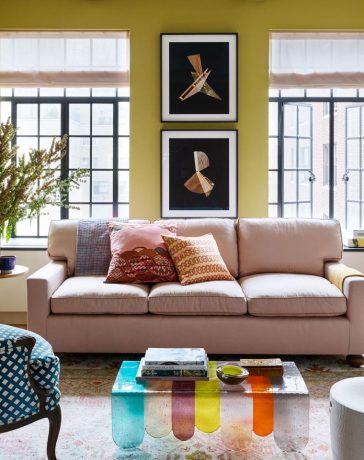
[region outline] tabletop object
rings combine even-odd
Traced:
[[[245,368],[238,366],[227,364],[222,366],[218,366],[216,370],[216,374],[220,381],[227,384],[234,385],[240,384],[249,376],[249,372]]]
[[[4,274],[0,272],[0,279],[5,278],[9,278],[19,276],[29,272],[29,268],[25,266],[21,265],[16,265],[14,270],[10,273],[6,273]]]
[[[304,381],[294,362],[284,362],[284,377],[251,376],[239,385],[226,385],[216,377],[216,368],[227,363],[213,361],[209,363],[210,381],[151,381],[139,383],[135,380],[139,365],[139,361],[124,361],[120,369],[112,390],[112,421],[113,439],[118,446],[123,449],[137,448],[143,441],[145,433],[155,438],[163,438],[172,432],[177,439],[184,441],[192,438],[196,429],[206,433],[211,433],[220,430],[221,438],[227,448],[238,451],[246,448],[253,439],[252,432],[263,438],[273,433],[275,442],[282,451],[300,451],[307,445],[309,433],[309,394]]]

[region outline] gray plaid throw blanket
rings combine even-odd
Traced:
[[[108,270],[111,259],[110,244],[110,239],[108,225],[109,221],[116,222],[127,222],[127,219],[97,219],[81,220],[78,222],[77,241],[77,249],[75,267],[75,276],[100,275],[106,275]]]

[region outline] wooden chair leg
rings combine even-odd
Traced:
[[[57,460],[56,455],[56,445],[58,438],[59,433],[61,424],[61,410],[59,404],[53,411],[49,413],[48,417],[49,421],[49,432],[47,446],[47,452],[48,460]]]
[[[361,367],[363,364],[364,366],[364,355],[347,355],[346,359],[347,363],[353,367]]]

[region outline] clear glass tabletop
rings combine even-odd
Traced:
[[[284,371],[283,378],[279,377],[250,377],[239,385],[230,385],[222,383],[216,375],[216,367],[226,363],[224,362],[209,361],[209,370],[210,376],[209,381],[196,381],[188,382],[174,381],[173,384],[180,383],[179,391],[210,392],[214,391],[219,392],[244,392],[245,394],[258,393],[289,394],[297,394],[308,395],[308,390],[300,372],[294,362],[283,362]],[[119,393],[136,393],[140,392],[144,394],[164,392],[172,392],[172,381],[165,380],[157,381],[148,380],[138,383],[135,376],[139,366],[139,361],[124,361],[119,371],[112,389],[112,394],[115,395]],[[251,386],[252,380],[259,381],[260,385]],[[230,362],[228,363],[239,365],[239,362]],[[218,385],[211,385],[212,381],[218,383]]]

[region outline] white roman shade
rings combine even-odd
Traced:
[[[364,32],[271,32],[270,37],[270,88],[322,88],[347,87],[355,88],[364,87]]]
[[[60,32],[28,32],[0,31],[0,87],[118,87],[129,86],[129,32]]]

